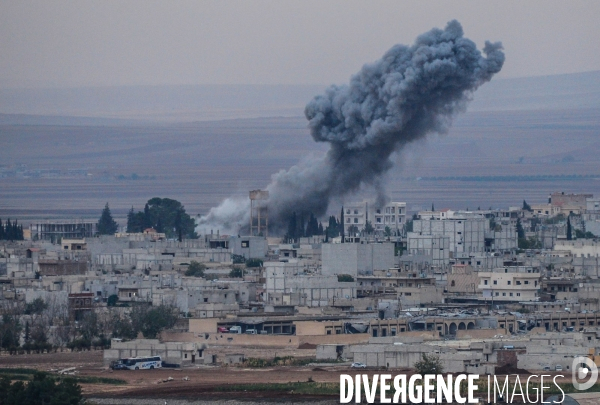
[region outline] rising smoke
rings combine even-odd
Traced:
[[[444,30],[434,29],[420,36],[412,46],[395,45],[378,61],[366,65],[344,86],[332,86],[308,103],[304,111],[314,141],[330,143],[330,148],[324,156],[305,160],[287,170],[274,174],[267,188],[270,194],[268,204],[270,223],[285,227],[285,219],[294,211],[301,213],[313,212],[317,217],[325,214],[332,199],[341,199],[365,186],[374,187],[379,202],[386,199],[381,177],[393,167],[391,155],[402,150],[404,146],[433,132],[445,134],[457,112],[463,112],[474,91],[501,70],[505,57],[500,43],[486,43],[482,54],[471,40],[464,38],[461,24],[455,20],[448,23]],[[229,198],[200,219],[199,229],[212,228],[235,232],[249,222],[249,199]]]

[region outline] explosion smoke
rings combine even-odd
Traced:
[[[270,195],[268,204],[271,223],[286,226],[282,221],[294,211],[324,215],[332,198],[341,198],[356,191],[362,186],[374,186],[380,202],[386,199],[381,182],[382,175],[393,167],[390,157],[409,143],[424,137],[431,132],[443,133],[447,131],[454,116],[459,112],[463,112],[473,92],[501,69],[505,59],[501,43],[486,42],[483,51],[485,58],[472,41],[464,37],[460,23],[454,20],[448,23],[444,30],[434,29],[419,36],[413,46],[395,45],[378,61],[366,65],[352,77],[348,86],[330,86],[323,95],[317,96],[304,108],[311,134],[316,142],[329,142],[330,148],[324,156],[305,160],[287,170],[276,173],[267,187]],[[205,229],[211,227],[234,231],[247,224],[249,219],[249,201],[229,198],[200,219],[199,227]]]

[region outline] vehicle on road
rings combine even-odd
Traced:
[[[152,357],[139,357],[123,359],[123,363],[127,369],[132,370],[149,369],[162,368],[162,361],[160,356],[154,356]]]
[[[226,327],[218,327],[217,331],[219,332],[217,333],[229,333],[229,329]]]
[[[124,359],[118,359],[120,360],[113,361],[110,366],[112,370],[126,370],[128,369],[126,365],[123,363]]]
[[[351,368],[366,368],[366,365],[362,363],[358,362],[355,362],[351,364]]]

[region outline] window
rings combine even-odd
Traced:
[[[354,212],[355,216],[356,215],[358,214],[358,210],[355,209]]]
[[[525,285],[528,285],[529,283],[528,279],[527,281],[526,279],[524,282]]]
[[[241,242],[241,247],[244,248],[249,248],[249,240],[246,240]]]
[[[454,287],[455,285],[455,280],[452,280],[451,282],[451,286]]]
[[[512,291],[511,293],[508,294],[512,297],[513,295]]]
[[[506,293],[502,293],[502,296],[506,296]]]
[[[494,280],[493,283],[495,285],[497,285],[497,280]]]
[[[488,285],[488,280],[484,280],[484,285]]]
[[[519,296],[522,295],[520,293],[516,293],[518,297]]]
[[[511,281],[507,281],[507,284],[510,285],[511,285]]]
[[[497,292],[494,294],[497,296],[499,296],[499,293]]]
[[[358,218],[354,218],[354,222],[355,224],[358,223]]]

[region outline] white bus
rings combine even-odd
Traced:
[[[149,369],[162,368],[162,362],[160,356],[154,356],[152,357],[139,357],[123,359],[123,363],[126,368],[130,370]]]

